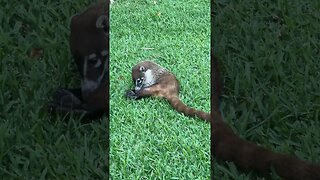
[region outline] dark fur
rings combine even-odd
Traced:
[[[109,77],[109,72],[108,68],[109,60],[109,46],[108,42],[109,34],[108,3],[100,3],[90,7],[81,14],[73,16],[71,20],[71,29],[70,46],[71,52],[80,74],[82,81],[84,81],[84,57],[88,56],[93,53],[97,54],[97,58],[100,58],[102,64],[99,68],[95,68],[88,63],[87,69],[86,73],[88,77],[93,79],[103,74],[102,79],[97,88],[91,91],[87,91],[83,88],[73,89],[65,89],[61,88],[54,93],[52,100],[48,105],[50,113],[51,112],[82,114],[89,118],[99,118],[103,113],[107,111],[108,104],[109,102],[107,98],[107,85]],[[97,28],[97,19],[103,16],[103,21],[101,21],[101,27]],[[106,50],[108,54],[104,56],[101,55],[101,52]]]

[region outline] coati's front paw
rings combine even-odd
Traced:
[[[70,91],[65,89],[60,89],[56,91],[55,91],[53,95],[52,101],[49,102],[48,105],[49,112],[60,111],[72,111],[73,109],[81,107],[82,102],[81,101],[77,96]]]
[[[126,97],[132,99],[136,100],[138,97],[134,90],[127,90],[126,95]]]

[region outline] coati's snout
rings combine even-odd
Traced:
[[[143,65],[139,65],[139,64],[135,66],[132,69],[132,79],[135,85],[135,91],[139,91],[140,90],[144,87],[145,75],[145,67]]]
[[[135,91],[138,91],[144,87],[144,80],[145,80],[144,76],[140,76],[142,77],[136,79],[135,84]]]

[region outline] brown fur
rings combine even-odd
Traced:
[[[137,88],[137,80],[142,77],[146,78],[146,71],[151,70],[153,82],[146,87],[142,87],[138,90],[129,90],[127,93],[127,97],[136,99],[144,97],[152,96],[157,97],[162,97],[168,100],[172,107],[179,112],[192,117],[197,117],[206,121],[210,121],[210,114],[187,106],[179,98],[179,85],[178,81],[174,75],[170,72],[157,64],[150,61],[144,61],[139,63],[132,68],[132,78],[135,83]],[[145,69],[144,72],[139,69],[142,67]]]

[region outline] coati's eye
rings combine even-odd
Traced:
[[[136,84],[142,84],[144,80],[144,77],[139,77],[141,78],[138,78],[136,82],[138,83]]]
[[[87,58],[87,61],[89,65],[94,66],[96,68],[100,67],[102,63],[101,62],[100,58],[97,57],[95,53],[90,54]]]
[[[108,30],[108,17],[105,15],[101,15],[101,16],[97,18],[96,25],[97,28],[102,28],[105,34],[107,35],[109,33]]]
[[[138,69],[142,72],[145,72],[145,68],[146,67],[142,66]]]
[[[88,61],[91,63],[95,63],[97,61],[97,57],[95,53],[93,53],[88,56]]]

